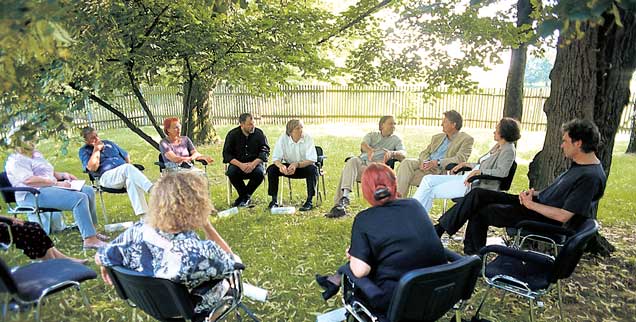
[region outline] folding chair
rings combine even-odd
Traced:
[[[105,187],[100,184],[100,177],[95,175],[90,171],[85,168],[83,172],[88,174],[92,186],[94,190],[98,193],[100,198],[102,211],[104,219],[104,224],[109,223],[107,214],[104,200],[103,196],[103,192],[111,193],[116,194],[126,194],[127,192],[126,188],[111,188]],[[141,171],[145,170],[144,166],[140,164],[132,164]]]
[[[44,216],[48,217],[48,231],[50,234],[53,220],[51,213],[54,212],[60,212],[63,210],[52,208],[43,208],[39,207],[38,199],[40,192],[38,189],[29,187],[12,187],[6,172],[0,172],[0,191],[7,207],[7,213],[15,217],[19,214],[28,214],[32,213],[37,214],[40,224],[46,229],[43,225],[44,221]],[[33,195],[35,202],[33,206],[19,206],[16,201],[15,196],[15,192],[25,192]]]
[[[348,313],[348,321],[354,321],[365,322],[369,321],[388,322],[405,321],[414,322],[435,321],[444,315],[452,308],[454,308],[456,321],[461,321],[461,311],[465,303],[471,296],[474,289],[479,272],[481,260],[476,256],[461,256],[447,249],[446,254],[449,263],[410,271],[401,278],[390,303],[386,317],[373,312],[367,306],[362,299],[372,297],[374,284],[361,288],[356,285],[356,280],[344,275],[342,279],[343,295],[343,303]]]
[[[521,249],[524,249],[526,242],[533,242],[539,244],[547,245],[552,251],[551,255],[556,256],[567,240],[570,237],[575,234],[574,230],[568,227],[530,220],[525,220],[520,222],[514,227],[505,228],[508,236],[514,236],[512,243],[513,247]],[[596,209],[599,199],[591,203],[589,211],[590,213]],[[536,246],[532,248],[535,250]]]
[[[556,257],[541,253],[497,245],[486,246],[479,251],[484,257],[482,275],[489,288],[485,293],[477,311],[477,316],[490,290],[494,287],[517,295],[524,298],[528,299],[530,308],[530,320],[534,322],[534,314],[533,303],[549,292],[552,286],[556,284],[560,317],[563,321],[561,285],[560,280],[568,277],[573,273],[581,258],[587,243],[598,232],[598,223],[592,219],[586,219],[575,231],[574,235],[568,237],[561,250]],[[487,260],[489,254],[497,254],[496,258],[491,261]]]
[[[166,279],[151,277],[135,271],[119,266],[106,268],[117,293],[122,300],[127,301],[130,306],[139,308],[159,321],[194,321],[195,315],[194,309],[195,305],[191,300],[191,296],[186,286]],[[241,276],[244,265],[237,263],[235,269],[230,278],[232,285],[229,292],[220,302],[214,310],[223,309],[225,310],[215,321],[221,321],[228,317],[233,310],[240,319],[238,308],[242,308],[253,321],[259,321],[253,313],[242,303],[243,293],[243,286]]]
[[[50,295],[60,292],[71,287],[75,288],[81,295],[86,306],[89,306],[88,299],[81,289],[80,284],[87,280],[96,278],[97,274],[86,266],[67,259],[53,259],[40,262],[36,262],[11,269],[0,258],[0,294],[4,294],[3,308],[7,308],[12,298],[19,305],[27,305],[35,304],[35,320],[40,322],[40,311],[42,300]],[[3,312],[3,319],[6,313],[7,312]]]
[[[316,186],[316,190],[317,206],[319,206],[326,197],[326,190],[324,178],[325,173],[324,168],[324,160],[328,157],[324,155],[323,148],[319,146],[315,146],[317,155],[317,160],[315,164],[318,169],[318,173],[319,175]],[[289,200],[292,201],[292,193],[291,178],[287,177],[289,192]],[[282,204],[283,200],[283,191],[284,185],[279,185],[279,199]],[[322,185],[319,183],[322,179]],[[320,191],[321,185],[322,187],[322,192]]]

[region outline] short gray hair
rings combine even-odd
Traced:
[[[293,119],[289,121],[288,121],[286,125],[286,133],[289,137],[294,128],[300,125],[303,125],[303,123],[301,120],[297,119]]]
[[[85,126],[81,131],[82,136],[86,141],[87,136],[92,133],[96,131],[95,129],[89,126]]]

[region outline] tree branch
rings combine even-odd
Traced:
[[[158,24],[161,17],[169,8],[169,6],[165,6],[162,10],[155,18],[144,34],[144,38],[136,45],[131,44],[131,48],[130,52],[132,53],[135,50],[141,47],[145,43],[145,39],[151,34]]]
[[[152,125],[155,129],[162,139],[165,138],[165,134],[162,129],[158,126],[157,122],[148,105],[144,97],[141,92],[133,73],[133,63],[129,62],[127,65],[127,73],[134,93],[137,99],[140,103],[145,113],[149,119]]]
[[[388,5],[392,0],[383,0],[383,1],[372,7],[361,15],[357,17],[337,30],[326,37],[318,41],[316,44],[319,45],[325,42],[358,23],[370,15],[382,8]]]
[[[129,120],[127,116],[113,106],[108,103],[99,97],[89,92],[89,99],[90,99],[106,109],[117,116],[121,120],[123,121],[126,126],[157,150],[159,150],[159,144],[155,141],[138,127]],[[70,87],[79,92],[84,92],[76,83],[69,83]]]

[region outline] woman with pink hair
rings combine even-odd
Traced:
[[[337,272],[355,280],[368,279],[382,290],[381,294],[369,300],[371,308],[379,314],[384,314],[388,308],[394,290],[401,276],[412,270],[446,263],[444,248],[436,234],[431,221],[421,204],[413,199],[398,199],[396,174],[388,166],[378,163],[373,163],[366,168],[362,175],[361,182],[364,198],[373,206],[358,213],[353,223],[350,248],[345,252],[349,262],[341,267]],[[324,288],[323,298],[328,299],[337,293],[340,283],[341,275],[321,276],[317,275],[316,279],[319,285]]]

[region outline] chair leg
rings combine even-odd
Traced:
[[[2,308],[1,317],[1,321],[4,322],[9,311],[9,307],[10,297],[9,293],[5,293],[4,296],[2,303],[3,304]]]
[[[534,307],[533,302],[534,302],[533,300],[529,300],[530,312],[530,322],[534,322]]]
[[[87,308],[91,305],[90,304],[89,300],[85,293],[78,284],[76,287],[77,292],[79,293],[82,298],[83,303]]]
[[[360,198],[359,184],[360,184],[357,180],[356,183],[356,194],[357,198]]]
[[[320,178],[318,178],[315,189],[316,193],[316,205],[318,206],[322,204],[322,200],[323,200],[322,194],[320,190]]]
[[[475,314],[475,316],[478,316],[479,313],[482,308],[482,307],[485,302],[488,295],[492,288],[493,287],[489,285],[484,294],[478,306],[478,308]]]
[[[563,311],[562,309],[563,305],[562,300],[562,293],[560,280],[557,280],[557,284],[558,300],[558,305],[560,317],[560,321],[564,321],[563,315]]]
[[[289,191],[289,201],[291,204],[292,198],[292,191],[291,178],[288,177],[287,179],[288,183]]]
[[[327,196],[326,193],[326,189],[324,175],[321,175],[322,181],[323,196],[323,200],[326,200]]]
[[[34,312],[35,321],[38,322],[42,321],[41,320],[40,314],[41,304],[42,300],[38,300],[36,304],[36,308]]]
[[[280,184],[281,178],[280,176],[279,179],[279,183],[278,200],[279,204],[282,204],[283,202],[284,188],[284,184]],[[283,176],[282,178],[284,178]]]
[[[229,180],[229,177],[226,176],[226,188],[227,192],[226,196],[227,204],[230,205],[231,199],[232,188],[231,184]]]
[[[98,193],[99,193],[99,195],[101,203],[102,212],[104,219],[104,224],[107,224],[108,222],[108,218],[107,214],[104,200],[103,195],[103,191],[102,193],[101,188]]]

